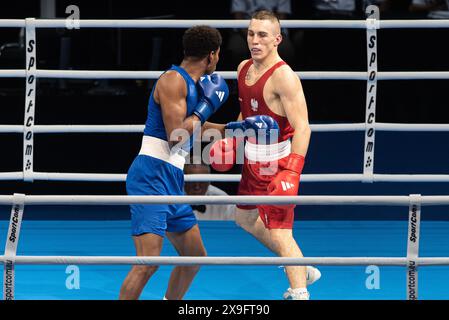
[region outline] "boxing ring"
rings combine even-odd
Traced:
[[[70,196],[13,194],[0,196],[0,205],[12,206],[10,222],[0,222],[0,229],[6,236],[5,251],[0,260],[4,264],[3,299],[109,299],[116,299],[122,282],[130,264],[154,264],[162,266],[150,284],[152,289],[142,295],[142,299],[161,299],[168,275],[168,265],[205,265],[185,298],[190,299],[278,299],[288,284],[276,266],[297,265],[313,265],[322,266],[323,279],[314,284],[311,290],[313,299],[418,299],[418,267],[423,299],[449,299],[444,289],[448,284],[449,251],[443,244],[449,242],[448,223],[421,221],[421,208],[429,206],[449,206],[449,195],[355,196],[296,196],[292,197],[232,196],[101,196],[77,195]],[[209,253],[209,257],[176,257],[174,250],[165,244],[162,257],[134,257],[130,240],[128,222],[73,222],[61,221],[41,222],[24,220],[22,229],[22,218],[25,206],[121,206],[138,204],[173,203],[204,204],[253,204],[294,203],[300,206],[379,206],[408,207],[408,221],[368,223],[364,222],[303,222],[295,227],[295,233],[300,234],[299,243],[310,243],[307,258],[285,258],[275,257],[231,222],[205,222],[200,224],[206,247]],[[157,79],[162,71],[126,71],[48,70],[38,69],[36,63],[36,28],[60,28],[78,26],[82,28],[185,28],[198,24],[206,24],[219,28],[247,27],[247,20],[202,20],[198,21],[164,20],[38,20],[31,18],[23,20],[0,20],[0,27],[26,29],[26,68],[22,70],[0,70],[0,78],[26,78],[24,125],[0,125],[0,133],[15,133],[23,135],[23,170],[19,172],[0,172],[0,180],[47,181],[125,181],[126,174],[37,172],[33,169],[34,135],[42,133],[92,133],[143,132],[143,125],[39,125],[34,123],[36,108],[36,82],[38,78],[105,79]],[[427,72],[378,72],[377,67],[377,30],[381,28],[449,28],[449,20],[378,20],[375,12],[365,20],[337,21],[282,21],[283,26],[289,28],[348,28],[367,29],[367,72],[296,72],[304,80],[358,80],[367,82],[365,123],[311,125],[313,132],[364,132],[363,159],[363,172],[347,174],[302,174],[302,182],[449,182],[449,174],[379,174],[374,172],[376,131],[449,132],[449,124],[376,123],[376,108],[377,80],[449,79],[449,71]],[[362,267],[382,266],[384,276],[394,285],[383,291],[383,295],[364,289],[367,275]],[[61,268],[66,265],[81,265],[83,282],[88,288],[81,297],[63,286],[67,276]],[[237,182],[241,176],[226,174],[186,175],[186,181],[206,181]],[[36,277],[36,270],[59,273],[58,280],[49,275],[49,294],[39,291],[44,276]],[[241,267],[241,276],[248,280],[246,284],[228,280],[238,277],[235,265]],[[335,268],[346,269],[346,276],[331,276],[326,280],[326,273],[331,274]],[[376,235],[383,227],[392,232],[384,240]],[[222,242],[232,236],[240,246],[225,246]],[[219,72],[227,79],[236,79],[236,72]],[[426,249],[420,252],[421,233],[427,232],[424,238]],[[201,287],[201,283],[208,283],[224,290]],[[32,254],[17,254],[21,228],[21,251]],[[269,284],[260,281],[267,277],[277,280]],[[362,294],[353,295],[350,290],[366,291]],[[53,232],[53,236],[39,233],[44,230]],[[429,236],[437,236],[439,240],[429,240]],[[93,244],[99,244],[98,250],[93,248]],[[406,252],[402,250],[406,242]],[[334,241],[334,237],[343,241]]]

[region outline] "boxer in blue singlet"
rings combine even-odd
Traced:
[[[184,182],[183,167],[192,144],[191,136],[194,129],[194,123],[199,122],[207,128],[207,120],[226,100],[229,94],[227,84],[220,75],[214,74],[219,58],[219,53],[222,40],[218,30],[207,26],[196,26],[187,30],[183,35],[184,58],[179,66],[174,65],[161,76],[153,87],[148,106],[148,114],[143,136],[141,150],[129,169],[126,182],[127,194],[132,195],[184,195],[183,186]],[[204,256],[206,253],[195,217],[192,210],[179,210],[184,206],[175,204],[153,205],[130,205],[131,213],[132,234],[136,249],[137,256],[159,256],[165,234],[179,254],[185,256]],[[145,285],[157,269],[157,266],[135,265],[130,271],[123,283],[120,292],[120,299],[138,299]],[[173,269],[164,298],[170,300],[183,298],[199,268],[198,266],[179,266]],[[187,134],[182,138],[175,133],[180,130]]]

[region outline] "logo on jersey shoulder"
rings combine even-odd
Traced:
[[[223,91],[218,91],[214,92],[216,93],[220,101],[220,103],[223,99],[225,95],[225,92]]]
[[[294,187],[294,184],[292,184],[288,182],[281,181],[281,183],[283,191],[286,191]]]
[[[251,108],[253,111],[257,111],[258,109],[258,101],[254,98],[252,98],[251,101]]]

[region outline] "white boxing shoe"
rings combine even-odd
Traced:
[[[321,278],[321,272],[316,268],[312,266],[306,266],[306,280],[307,285],[310,285],[317,281]]]
[[[283,299],[286,300],[310,300],[310,293],[306,290],[308,289],[294,289],[288,288],[286,292],[283,295]],[[316,268],[312,266],[306,266],[306,282],[307,286],[312,284],[319,280],[321,277],[321,272]],[[285,272],[285,267],[284,270]]]
[[[321,278],[321,272],[316,268],[312,266],[306,266],[306,284],[309,285],[313,284]],[[285,267],[281,267],[285,270],[283,271],[286,272],[286,271]]]

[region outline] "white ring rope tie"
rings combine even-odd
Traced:
[[[14,203],[11,210],[10,220],[7,235],[5,247],[5,254],[3,257],[4,268],[3,285],[3,300],[13,300],[15,288],[14,286],[15,278],[15,261],[19,239],[24,208],[24,202],[25,194],[14,194]]]
[[[365,121],[365,139],[363,153],[364,153],[363,166],[363,182],[368,183],[373,183],[373,174],[375,159],[375,129],[376,115],[377,93],[378,56],[377,53],[377,33],[379,12],[379,8],[376,6],[370,6],[365,9],[368,16],[367,23],[366,37],[367,59],[368,72],[369,76],[367,83],[366,94]]]
[[[408,224],[407,251],[407,300],[418,300],[418,268],[419,264],[418,259],[420,236],[421,210],[421,195],[417,194],[410,195],[409,215]]]
[[[36,95],[36,81],[37,83],[36,70],[37,61],[36,54],[36,45],[35,18],[28,18],[26,21],[26,41],[27,43],[26,58],[25,104],[24,111],[23,144],[23,160],[22,164],[23,178],[24,181],[32,182],[34,151],[34,125],[35,117]]]

